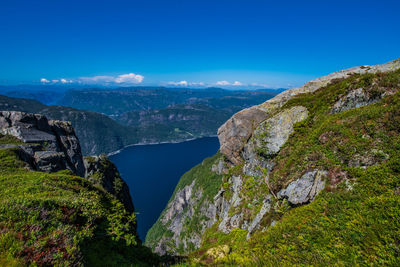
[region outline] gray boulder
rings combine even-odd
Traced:
[[[313,201],[317,194],[325,188],[325,182],[324,177],[328,174],[326,171],[314,170],[305,173],[302,177],[290,183],[286,189],[279,191],[277,195],[279,199],[287,198],[289,203],[293,205],[299,205],[307,203]]]
[[[267,158],[272,156],[279,152],[281,148],[289,138],[290,134],[292,134],[294,130],[294,125],[308,117],[308,110],[302,106],[295,106],[291,108],[286,109],[261,123],[253,132],[252,136],[243,148],[242,157],[245,160],[244,171],[246,175],[255,176],[262,176],[263,174],[259,168],[271,169],[273,164]]]
[[[360,88],[350,92],[346,95],[341,98],[336,102],[331,111],[331,113],[336,113],[341,112],[355,108],[356,108],[369,105],[374,103],[378,101],[380,97],[373,98],[369,96],[367,92],[366,92],[361,88]]]

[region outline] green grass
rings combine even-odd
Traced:
[[[0,134],[0,145],[9,144],[19,145],[20,144],[24,144],[24,143],[15,137],[10,135],[6,135]]]
[[[13,266],[28,265],[51,266],[55,265],[70,266],[80,265],[95,266],[107,266],[116,265],[129,266],[136,264],[157,263],[158,258],[151,254],[148,249],[138,245],[134,230],[136,222],[135,214],[129,214],[124,208],[122,204],[109,194],[93,186],[89,181],[82,178],[70,175],[66,172],[52,173],[35,172],[24,169],[25,164],[19,160],[16,149],[0,149],[0,264]]]

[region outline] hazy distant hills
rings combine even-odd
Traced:
[[[256,104],[261,103],[275,95],[279,90],[236,91],[220,89],[221,88],[193,89],[169,88],[150,88],[134,87],[132,88],[104,89],[90,89],[70,90],[65,93],[63,98],[59,100],[57,104],[74,108],[94,111],[106,114],[110,116],[118,116],[126,112],[141,110],[162,109],[172,105],[183,104],[203,104],[215,108],[225,108],[235,106],[238,110]]]
[[[102,153],[108,153],[122,148],[127,145],[141,143],[175,142],[200,137],[216,135],[218,128],[237,111],[263,102],[275,95],[274,91],[230,91],[217,88],[203,89],[140,88],[100,89],[90,89],[68,90],[53,88],[54,92],[38,87],[25,89],[25,87],[15,88],[0,87],[0,91],[14,98],[0,95],[0,110],[8,110],[21,111],[46,115],[50,119],[71,121],[81,142],[82,150],[85,155],[92,155]],[[55,102],[59,103],[57,106],[42,104]]]
[[[64,95],[65,91],[69,88],[65,86],[43,85],[10,85],[8,86],[0,85],[0,94],[11,97],[23,98],[36,100],[46,105],[51,104],[56,104]]]

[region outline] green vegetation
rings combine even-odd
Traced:
[[[246,242],[244,230],[235,230],[228,234],[220,233],[217,228],[218,222],[203,235],[201,248],[189,255],[189,264],[209,264],[217,262],[221,264],[249,266],[334,265],[381,265],[396,266],[400,265],[399,255],[400,231],[400,92],[396,92],[400,86],[400,70],[389,73],[355,75],[343,80],[339,80],[313,93],[300,95],[290,100],[280,110],[300,105],[306,107],[310,113],[308,118],[295,126],[295,131],[274,159],[275,165],[270,175],[269,185],[275,194],[309,169],[322,169],[328,171],[327,186],[312,203],[298,207],[291,207],[286,200],[274,203],[269,214],[265,215],[257,232]],[[377,98],[384,92],[390,93],[377,103],[331,115],[331,108],[339,99],[350,91],[362,87],[373,98]],[[253,210],[259,209],[259,205],[254,205],[252,201],[267,194],[269,189],[264,186],[257,186],[256,180],[242,175],[243,184],[241,197],[248,196],[240,208],[229,211],[233,214],[239,211],[246,214],[249,206]],[[210,257],[210,249],[229,246],[229,254],[216,257]],[[240,173],[236,166],[230,173]],[[226,190],[230,189],[229,182],[223,185]],[[276,222],[275,226],[270,225],[272,221]]]
[[[0,145],[9,144],[13,145],[17,145],[24,144],[23,142],[13,136],[9,135],[6,135],[0,134]]]
[[[222,183],[222,176],[212,171],[212,166],[217,163],[221,159],[221,155],[218,153],[212,157],[206,159],[200,164],[196,166],[182,176],[173,194],[170,199],[169,204],[175,197],[176,193],[183,189],[185,186],[189,186],[195,181],[193,192],[202,192],[201,197],[197,202],[194,213],[191,219],[186,221],[183,227],[181,234],[182,238],[188,237],[189,238],[191,234],[197,234],[201,233],[201,225],[200,223],[207,219],[198,211],[208,203],[213,201],[213,198],[217,193]],[[145,245],[154,248],[158,241],[163,237],[170,237],[173,233],[167,229],[167,225],[163,225],[160,219],[164,216],[165,209],[157,221],[147,233]],[[170,244],[171,248],[184,255],[185,251],[181,248],[175,248],[174,244]]]
[[[177,185],[171,198],[172,200],[177,192],[182,189],[186,186],[191,184],[195,180],[197,185],[201,185],[204,197],[208,197],[208,200],[212,200],[212,199],[217,193],[221,184],[222,179],[221,175],[219,175],[211,170],[212,166],[217,163],[222,158],[219,152],[212,157],[206,159],[200,164],[196,166],[183,175]]]
[[[51,174],[31,171],[25,169],[26,164],[19,159],[17,149],[0,149],[0,265],[5,266],[37,265],[42,266],[78,266],[82,265],[93,266],[108,266],[115,265],[130,266],[134,264],[145,265],[146,263],[157,264],[158,260],[148,249],[139,245],[134,231],[136,223],[135,214],[129,214],[124,208],[122,204],[111,195],[95,187],[87,180],[71,175],[65,171]]]

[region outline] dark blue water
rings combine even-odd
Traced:
[[[168,202],[181,176],[186,172],[196,165],[200,163],[207,157],[214,155],[219,148],[219,143],[217,137],[209,137],[186,142],[171,144],[147,145],[129,147],[123,150],[119,153],[109,157],[116,165],[122,177],[129,186],[136,212],[140,213],[137,215],[138,224],[138,231],[140,238],[144,241],[146,233],[156,221]]]

